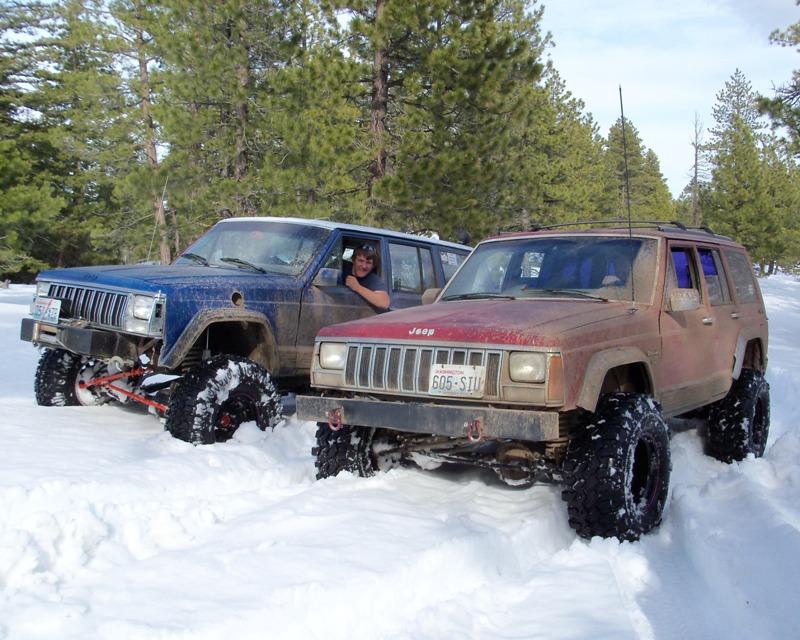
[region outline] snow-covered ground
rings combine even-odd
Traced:
[[[102,407],[46,408],[35,405],[32,387],[38,352],[18,338],[20,320],[26,313],[33,288],[20,286],[0,291],[0,593],[0,638],[25,639],[340,639],[500,638],[585,639],[800,639],[800,381],[798,331],[800,324],[800,283],[787,275],[762,281],[771,323],[769,380],[772,394],[772,427],[765,457],[727,466],[703,455],[699,434],[690,430],[674,434],[672,486],[664,525],[637,543],[578,539],[569,527],[559,489],[550,485],[515,491],[477,472],[427,472],[404,468],[365,480],[345,475],[317,483],[311,453],[314,425],[289,419],[270,434],[246,427],[229,443],[199,448],[170,438],[156,418],[138,408]]]

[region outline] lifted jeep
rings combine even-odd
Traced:
[[[262,429],[274,426],[282,418],[281,394],[307,388],[315,333],[325,325],[376,314],[366,301],[343,284],[342,274],[355,247],[368,243],[382,260],[379,274],[387,285],[394,309],[420,304],[424,288],[443,286],[471,250],[465,246],[402,233],[313,220],[282,218],[236,218],[220,221],[169,266],[107,266],[51,270],[39,274],[30,317],[22,321],[21,338],[44,348],[35,377],[36,402],[43,406],[90,405],[109,401],[145,403],[164,418],[166,427],[175,437],[197,444],[228,440],[242,422],[253,421]]]
[[[297,417],[318,422],[315,454],[318,479],[347,470],[365,476],[402,461],[427,467],[447,462],[486,466],[512,485],[544,480],[562,483],[571,526],[583,537],[604,536],[633,541],[660,523],[668,493],[671,464],[666,418],[692,416],[707,424],[707,453],[726,462],[764,453],[769,427],[769,388],[763,376],[767,365],[768,323],[758,284],[744,247],[704,229],[688,229],[681,224],[641,222],[586,228],[554,228],[493,238],[479,244],[433,304],[321,329],[316,341],[310,381],[318,392],[297,397]]]

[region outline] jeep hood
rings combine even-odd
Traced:
[[[476,343],[557,346],[565,335],[585,327],[602,323],[613,323],[615,327],[635,315],[631,311],[631,302],[604,302],[593,300],[553,300],[484,300],[441,302],[426,306],[415,307],[324,328],[319,332],[319,337],[362,338],[393,341],[406,340],[472,344]]]
[[[38,279],[48,281],[68,282],[80,285],[129,291],[147,291],[156,292],[190,286],[195,289],[204,285],[213,288],[220,286],[228,288],[232,285],[243,287],[258,285],[263,288],[268,281],[278,288],[296,280],[293,277],[271,273],[264,274],[244,269],[195,265],[115,265],[105,266],[77,267],[44,271],[39,274]]]

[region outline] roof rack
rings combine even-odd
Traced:
[[[629,220],[615,219],[610,220],[597,220],[568,222],[545,225],[531,224],[528,228],[529,231],[549,230],[553,229],[576,226],[589,226],[593,227],[602,226],[610,226],[641,229],[642,228],[655,228],[662,231],[667,231],[673,229],[677,229],[683,231],[703,232],[710,235],[717,235],[707,226],[688,226],[678,221]]]

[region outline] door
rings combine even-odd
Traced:
[[[342,235],[337,240],[315,275],[302,293],[302,297],[296,347],[298,369],[307,373],[310,369],[314,340],[317,333],[323,327],[365,317],[376,315],[376,310],[361,296],[344,285],[344,273],[349,271],[353,251],[357,246],[368,245],[375,250],[379,258],[375,271],[386,283],[387,269],[384,260],[386,253],[386,246],[380,237],[370,237],[362,235]]]
[[[725,352],[725,346],[716,344],[722,324],[718,318],[720,305],[710,303],[704,267],[709,270],[709,278],[715,264],[712,254],[710,263],[707,251],[703,250],[706,262],[701,265],[699,252],[691,245],[670,244],[668,254],[667,288],[661,315],[662,355],[657,386],[661,391],[660,401],[665,415],[675,415],[700,406],[723,395],[729,385],[732,364],[730,355],[732,351]]]

